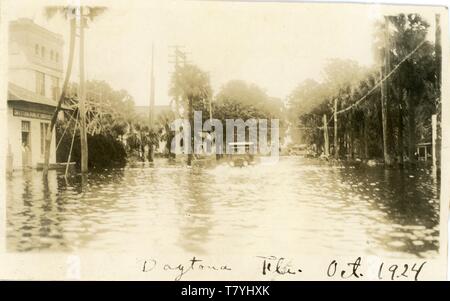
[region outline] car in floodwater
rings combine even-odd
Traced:
[[[305,144],[298,144],[290,146],[288,153],[292,156],[307,156],[308,152],[308,146]]]
[[[227,144],[230,150],[230,152],[227,157],[228,165],[235,167],[244,167],[255,164],[256,160],[254,147],[256,147],[253,142],[232,142]]]

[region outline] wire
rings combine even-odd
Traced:
[[[407,55],[396,65],[394,67],[386,76],[379,81],[363,96],[359,99],[355,103],[344,109],[342,109],[336,112],[336,115],[344,113],[348,111],[357,106],[363,101],[374,91],[385,81],[399,68],[401,64],[402,64],[412,56],[426,41],[425,39],[420,43]],[[327,126],[333,120],[334,116],[334,110],[333,113],[329,120],[328,119]],[[321,126],[316,127],[319,129],[323,129],[325,127]]]
[[[77,129],[78,129],[79,124],[78,120],[79,116],[78,110],[77,112],[77,116],[75,120],[75,126],[71,142],[71,144],[70,148],[67,162],[65,172],[65,177],[67,180],[67,176],[72,153],[74,141]]]
[[[71,116],[70,117],[71,119],[67,124],[63,133],[56,146],[55,151],[59,149],[58,148],[63,139],[65,134],[67,130],[70,125],[71,122],[70,122],[73,118],[73,114],[74,116],[75,112],[78,112],[78,110],[74,110]]]
[[[395,72],[399,67],[399,66],[412,56],[426,41],[427,40],[423,40],[418,46],[401,60],[386,76],[376,83],[374,87],[371,89],[363,96],[356,102],[348,107],[337,112],[336,114],[340,114],[345,112],[349,110],[358,105],[364,100],[377,88]]]

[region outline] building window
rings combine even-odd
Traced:
[[[56,101],[58,100],[60,92],[59,85],[59,78],[52,76],[52,99]]]
[[[30,121],[22,121],[21,124],[21,132],[22,152],[22,166],[27,167],[31,166],[31,152],[30,125]]]
[[[36,72],[36,93],[40,95],[45,96],[45,74],[41,72],[37,71]]]
[[[42,46],[41,49],[41,54],[42,58],[45,58],[45,52],[46,50],[44,46]]]
[[[22,121],[21,124],[21,128],[22,132],[28,132],[26,133],[30,132],[30,122],[28,121]]]
[[[45,148],[47,133],[49,126],[49,124],[47,123],[42,123],[41,121],[40,126],[40,136],[41,154],[42,156],[45,152]]]
[[[35,44],[35,55],[39,55],[39,45],[37,44]]]

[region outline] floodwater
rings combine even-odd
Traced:
[[[187,252],[200,255],[229,253],[240,254],[284,254],[287,249],[291,253],[310,255],[330,254],[343,255],[355,254],[362,255],[427,257],[437,255],[439,244],[439,180],[431,169],[423,168],[416,170],[386,170],[381,167],[338,167],[297,157],[281,157],[279,162],[273,165],[262,164],[241,168],[224,165],[188,168],[180,163],[171,165],[164,159],[157,160],[153,167],[145,164],[94,172],[85,177],[75,173],[66,181],[62,173],[52,170],[46,182],[39,171],[17,172],[7,178],[7,248],[9,252],[26,251],[83,251],[152,252]]]

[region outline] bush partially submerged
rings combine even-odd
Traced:
[[[92,136],[88,135],[88,164],[90,168],[103,168],[124,166],[126,163],[126,159],[127,155],[123,143],[110,135],[100,134]],[[57,151],[57,162],[66,162],[70,151],[71,139],[72,139],[71,135],[65,135]],[[80,141],[79,135],[76,134],[70,161],[75,163],[79,167],[81,163]]]

